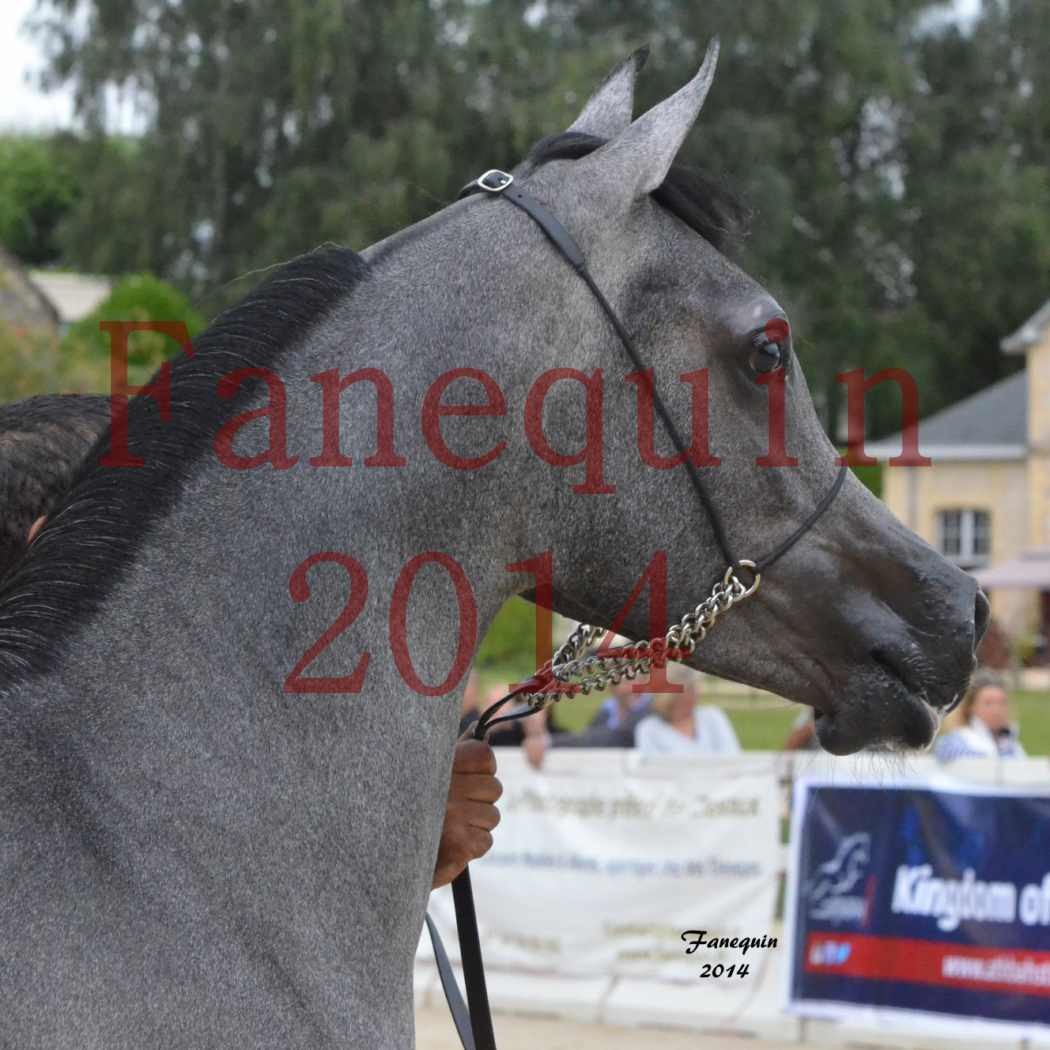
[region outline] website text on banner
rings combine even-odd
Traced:
[[[770,952],[773,920],[778,878],[778,789],[772,766],[740,763],[711,771],[690,760],[663,760],[632,773],[600,763],[601,773],[589,770],[588,751],[573,754],[576,772],[536,772],[512,755],[500,756],[502,818],[491,853],[471,866],[486,961],[492,968],[581,976],[633,976],[695,982],[705,963],[728,979],[728,966],[754,975]],[[440,891],[432,895],[429,909],[450,949],[455,942],[451,897]],[[736,946],[711,947],[712,938],[738,938]],[[707,931],[700,945],[694,944],[700,931]]]
[[[796,1012],[823,1016],[905,1010],[917,1020],[924,1016],[982,1019],[1050,1030],[1050,795],[972,786],[899,784],[840,785],[802,780],[796,784],[787,916],[790,952],[789,1003]]]

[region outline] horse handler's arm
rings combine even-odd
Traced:
[[[493,844],[492,831],[499,823],[500,815],[495,804],[502,793],[502,785],[495,775],[497,766],[494,751],[487,742],[472,739],[458,741],[455,749],[446,810],[432,886],[437,888],[451,882],[472,861],[486,854]]]

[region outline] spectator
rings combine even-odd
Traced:
[[[784,751],[802,750],[817,751],[822,750],[816,734],[816,727],[813,709],[807,707],[800,712],[794,721],[789,735],[784,744]]]
[[[698,706],[699,689],[697,674],[685,668],[669,669],[669,679],[683,687],[681,692],[656,695],[651,704],[652,712],[639,722],[635,731],[635,746],[644,754],[738,754],[741,748],[730,721],[720,708],[709,705]]]
[[[547,729],[549,708],[534,719],[526,719],[532,726],[526,726],[523,746],[527,760],[537,769],[541,767],[545,754],[550,748],[581,747],[590,748],[620,747],[625,748],[634,746],[635,728],[650,710],[652,695],[646,692],[635,692],[636,681],[624,679],[612,688],[610,698],[603,703],[585,730],[578,732],[552,732]]]
[[[941,762],[949,762],[960,758],[996,756],[1004,758],[1026,757],[1016,726],[1010,723],[1009,699],[1003,679],[993,672],[981,671],[975,675],[960,706],[945,721],[944,730],[934,745],[934,753]]]
[[[629,725],[633,728],[649,711],[652,700],[652,693],[635,691],[635,682],[625,678],[612,687],[610,696],[597,710],[588,727],[590,729],[599,729],[620,730]],[[630,746],[629,742],[622,746]]]

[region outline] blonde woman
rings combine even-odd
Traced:
[[[945,721],[941,736],[935,741],[934,752],[939,760],[946,762],[965,757],[995,756],[1002,757],[1027,757],[1020,742],[1016,725],[1010,722],[1009,699],[1003,678],[991,672],[982,671],[975,674],[961,704]]]
[[[654,696],[650,706],[651,713],[642,719],[635,728],[635,747],[644,754],[738,754],[741,748],[730,721],[720,708],[710,705],[698,705],[700,689],[698,675],[690,669],[676,667],[668,667],[668,677],[674,683],[682,686],[682,692],[658,694]]]

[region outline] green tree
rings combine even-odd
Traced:
[[[381,6],[351,0],[135,0],[38,0],[38,29],[51,54],[50,81],[75,84],[85,135],[80,199],[60,228],[66,262],[109,272],[154,272],[218,306],[246,290],[235,280],[329,239],[360,247],[426,215],[483,167],[513,164],[535,140],[567,125],[602,74],[636,45],[651,42],[656,55],[640,84],[639,111],[680,85],[695,68],[706,39],[721,35],[724,59],[703,116],[683,155],[737,187],[754,212],[753,230],[739,249],[740,261],[789,307],[813,393],[832,433],[845,400],[835,374],[855,367],[907,366],[921,383],[923,412],[930,412],[1006,373],[997,341],[1046,298],[1050,152],[1050,8],[1043,0],[986,0],[972,24],[960,26],[942,0],[766,0],[762,4],[569,0],[524,4],[503,0],[393,0]],[[106,101],[116,88],[143,116],[142,136],[114,143],[108,139]],[[870,397],[871,431],[897,429],[897,398],[889,388]]]
[[[911,111],[905,158],[908,174],[911,255],[916,298],[938,332],[931,378],[938,403],[951,402],[996,380],[1021,363],[1000,353],[999,340],[1033,312],[1050,293],[1050,105],[1045,92],[1050,51],[1050,21],[1045,4],[987,2],[972,27],[949,26],[922,39],[918,48],[924,88]]]
[[[110,388],[108,366],[111,351],[110,336],[99,327],[105,321],[139,322],[184,322],[192,338],[203,329],[205,323],[183,294],[169,284],[147,275],[137,275],[121,280],[106,299],[90,315],[71,327],[62,343],[62,350],[68,359],[91,362],[105,368],[105,382],[98,390]],[[133,384],[143,384],[162,362],[178,351],[177,345],[165,334],[154,332],[133,332],[129,340],[129,381]]]
[[[158,233],[157,224],[148,222],[150,206],[163,209],[163,202],[150,201],[143,178],[142,157],[145,143],[132,137],[87,135],[76,140],[75,146],[69,149],[70,163],[74,171],[79,192],[75,206],[64,215],[57,231],[62,264],[81,271],[117,276],[151,271],[157,251],[150,238]]]
[[[27,135],[0,136],[0,243],[27,264],[37,266],[54,262],[60,253],[57,237],[59,224],[75,202],[77,195],[76,179],[61,140]]]
[[[69,0],[40,0],[36,26],[53,55],[49,83],[75,82],[80,114],[94,140],[106,136],[106,94],[115,86],[147,116],[123,200],[118,202],[136,232],[132,267],[159,274],[195,291],[209,289],[329,239],[362,245],[431,210],[434,190],[448,184],[452,167],[444,99],[453,95],[455,47],[446,39],[450,8],[407,0],[377,5],[328,0],[289,3],[272,0],[188,0],[160,5],[144,0],[115,4]],[[69,30],[75,9],[85,9],[87,32]],[[97,169],[103,191],[123,174]],[[129,224],[117,221],[111,233],[126,238]]]

